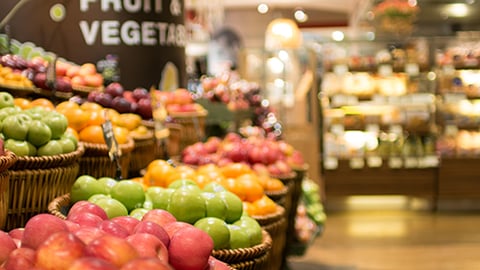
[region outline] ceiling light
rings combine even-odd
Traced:
[[[445,14],[451,17],[464,17],[468,15],[469,11],[469,9],[467,5],[465,4],[460,3],[456,3],[452,4],[447,4],[444,10]]]
[[[259,4],[257,7],[257,11],[261,14],[266,14],[268,12],[269,8],[269,6],[267,4],[263,3]]]
[[[300,9],[296,9],[294,13],[294,17],[297,21],[302,23],[307,21],[308,19],[308,15],[303,11],[305,10]]]
[[[342,41],[344,38],[344,33],[341,31],[333,31],[331,35],[333,40],[338,41]]]

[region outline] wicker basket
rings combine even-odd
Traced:
[[[286,235],[287,223],[285,210],[282,206],[278,205],[276,213],[268,215],[262,216],[252,216],[261,226],[264,230],[268,232],[272,239],[272,248],[269,256],[267,259],[267,263],[263,269],[273,270],[277,270],[281,269],[282,265],[282,257],[285,249],[286,241]]]
[[[262,230],[263,238],[261,244],[252,247],[246,248],[231,249],[215,250],[212,252],[212,256],[221,261],[225,262],[233,268],[239,270],[261,270],[266,269],[269,257],[270,259],[270,251],[272,247],[272,240],[269,233],[265,230]]]
[[[180,142],[182,130],[183,128],[181,124],[171,123],[166,123],[165,125],[169,131],[169,136],[167,141],[166,150],[160,142],[155,139],[154,151],[155,159],[167,159],[167,154],[170,156],[175,156],[180,154]],[[155,127],[154,126],[154,122],[150,120],[143,120],[141,123],[154,132]]]
[[[10,194],[9,196],[10,177],[10,173],[9,168],[17,161],[17,156],[13,152],[7,151],[4,156],[0,156],[0,229],[3,229],[5,225],[7,217],[9,202]]]
[[[131,152],[129,168],[129,177],[135,177],[139,175],[141,170],[147,167],[148,164],[155,159],[155,153],[154,149],[156,146],[156,142],[154,138],[153,133],[148,134],[150,135],[140,138],[134,138],[134,148],[132,152]]]
[[[174,121],[182,126],[180,137],[180,147],[179,152],[181,152],[186,146],[191,145],[197,142],[204,140],[205,136],[206,136],[205,127],[206,116],[208,115],[208,111],[204,110],[197,112],[172,113],[170,115]]]
[[[276,203],[284,207],[287,199],[292,189],[293,183],[287,183],[282,190],[274,191],[265,191],[265,194]]]
[[[108,177],[117,178],[117,164],[111,160],[108,154],[108,149],[106,144],[95,144],[82,142],[85,148],[85,154],[79,159],[80,166],[79,175],[89,175],[97,178],[102,177]],[[131,154],[135,146],[133,139],[131,139],[125,144],[121,144],[120,147],[122,154],[120,158],[121,173],[121,177],[125,179],[128,178]]]
[[[5,230],[9,230],[19,227],[23,227],[28,220],[33,216],[37,214],[47,212],[49,202],[55,198],[70,191],[72,185],[78,175],[79,169],[78,161],[84,152],[84,146],[79,144],[76,151],[66,154],[52,156],[34,157],[18,157],[17,162],[11,167],[10,172],[9,206],[8,209]],[[27,169],[20,168],[19,164],[22,164]],[[68,162],[60,161],[67,157]],[[40,169],[32,169],[36,167]]]

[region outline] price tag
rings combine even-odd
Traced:
[[[110,120],[108,120],[103,123],[101,127],[102,127],[104,138],[107,145],[108,150],[108,154],[111,160],[116,163],[117,167],[116,173],[116,177],[117,179],[121,179],[122,175],[121,174],[122,170],[121,169],[120,159],[121,155],[121,150],[114,135],[113,128],[112,124]]]
[[[397,169],[402,168],[403,164],[403,162],[402,158],[396,157],[391,157],[389,160],[388,164],[390,168],[395,169]]]
[[[443,67],[443,71],[445,75],[454,76],[455,74],[456,69],[455,68],[453,65],[446,65],[444,66]]]
[[[440,162],[438,157],[434,155],[430,155],[422,158],[422,166],[426,168],[434,168],[439,166],[439,162]]]
[[[334,157],[326,157],[324,161],[324,168],[328,170],[334,170],[338,168],[338,159]]]
[[[378,71],[379,75],[382,76],[387,77],[392,75],[393,73],[393,69],[391,65],[386,65],[384,64],[379,66]]]
[[[404,163],[404,167],[407,168],[415,168],[419,167],[419,162],[418,158],[414,157],[407,157],[406,159],[405,157]]]
[[[331,133],[335,134],[336,135],[340,135],[340,136],[344,134],[345,129],[343,125],[339,124],[335,124],[331,126]]]
[[[405,72],[410,76],[418,76],[420,72],[420,69],[418,64],[414,63],[409,63],[405,65]]]
[[[378,156],[371,156],[367,157],[367,163],[368,167],[373,168],[378,168],[382,166],[383,162],[382,158]]]
[[[350,168],[355,169],[360,169],[364,168],[365,164],[365,162],[363,158],[351,158],[349,163],[350,167]]]
[[[347,65],[341,64],[337,65],[336,64],[333,68],[333,71],[336,75],[341,76],[345,75],[349,70]]]

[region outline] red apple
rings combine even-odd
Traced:
[[[156,223],[151,221],[140,221],[140,223],[134,228],[134,232],[132,233],[147,233],[151,234],[155,236],[160,240],[161,240],[163,244],[167,247],[169,246],[170,238],[168,234],[163,227],[162,227]]]
[[[45,241],[48,237],[54,233],[64,231],[68,231],[68,227],[62,219],[53,215],[44,213],[45,214],[38,214],[29,219],[25,225],[25,229],[23,234],[22,243],[22,247],[26,247],[34,249],[37,249],[39,245]]]
[[[214,246],[212,238],[204,231],[194,227],[189,227],[185,228],[182,228],[176,231],[171,238],[171,240],[168,252],[169,256],[169,263],[177,270],[203,270],[208,267],[208,261]]]
[[[74,203],[70,209],[67,215],[67,219],[72,215],[73,215],[80,212],[86,212],[94,214],[105,220],[105,219],[109,219],[104,209],[97,205],[88,201],[79,201],[75,203]]]
[[[133,93],[134,92],[127,90],[125,90],[122,95],[125,99],[131,103],[135,103],[138,101],[134,98]]]
[[[77,237],[73,233],[64,231],[65,232],[58,232],[53,234],[44,242],[40,245],[36,251],[35,265],[41,269],[67,269],[76,260],[84,256],[85,254],[85,249],[86,245]]]
[[[134,98],[138,101],[142,99],[150,99],[150,92],[146,89],[142,87],[136,87],[132,92]]]
[[[73,79],[74,77],[78,76],[80,69],[80,67],[76,65],[70,65],[67,69],[65,75]]]
[[[17,247],[17,248],[21,247],[21,242],[23,237],[24,229],[25,228],[18,227],[20,228],[15,228],[9,231],[8,233],[11,238],[12,238],[15,243]]]
[[[82,227],[87,226],[93,227],[97,227],[101,224],[104,219],[94,214],[86,212],[79,212],[68,216],[67,219],[68,220],[78,224],[82,226]]]
[[[111,219],[111,221],[116,223],[120,225],[126,229],[129,234],[131,234],[133,233],[135,228],[140,222],[139,220],[133,217],[129,216],[119,216]]]
[[[83,74],[83,78],[86,86],[95,87],[99,87],[103,85],[103,78],[101,74],[95,73],[96,74],[84,75]]]
[[[116,236],[121,238],[125,238],[131,234],[127,231],[127,229],[117,223],[114,222],[110,220],[103,220],[99,226],[100,229],[106,233],[110,234],[111,235]]]
[[[143,119],[151,119],[152,117],[152,108],[151,99],[149,98],[142,98],[144,99],[140,99],[137,103],[138,108],[137,106],[136,113],[137,113],[142,116]]]
[[[140,257],[154,257],[158,258],[162,261],[168,263],[168,250],[167,248],[160,239],[153,235],[148,233],[136,233],[127,237],[126,239],[136,250]]]
[[[139,258],[131,261],[124,265],[120,270],[140,270],[138,269],[147,270],[175,270],[167,263],[163,262],[160,260],[156,258]]]
[[[55,69],[57,77],[64,76],[66,75],[67,71],[71,65],[65,62],[61,61],[57,61],[55,67]]]
[[[176,89],[173,93],[173,103],[178,104],[188,104],[193,102],[193,99],[191,94],[187,89],[183,89],[183,88],[181,89]]]
[[[83,76],[87,75],[91,75],[96,74],[96,66],[92,63],[85,63],[81,65],[79,70],[79,74]]]
[[[113,264],[105,260],[99,258],[89,257],[85,257],[78,259],[67,269],[70,270],[118,270],[118,268]]]
[[[176,232],[181,229],[186,228],[192,227],[194,225],[185,222],[177,221],[175,222],[174,222],[167,224],[163,227],[169,236],[171,242],[171,239]]]
[[[70,220],[65,220],[65,224],[67,225],[68,229],[70,232],[74,232],[81,228],[80,224],[74,222]]]
[[[138,253],[134,247],[129,243],[128,243],[126,239],[106,234],[90,242],[86,247],[86,252],[87,256],[91,256],[103,259],[110,262],[116,266],[121,267],[129,261],[139,257]]]
[[[75,234],[74,235],[81,239],[87,245],[94,240],[106,234],[106,232],[105,232],[99,228],[95,227],[82,227],[73,233]]]
[[[170,223],[175,222],[176,222],[176,218],[169,212],[165,210],[161,209],[153,209],[149,211],[142,217],[142,221],[151,221],[158,224],[159,225],[165,229],[165,226]]]
[[[118,82],[112,82],[105,87],[104,92],[109,94],[113,97],[119,97],[123,96],[124,90],[125,92],[123,85]]]
[[[3,231],[0,231],[0,265],[2,265],[7,259],[10,252],[16,249],[17,245],[12,237],[7,233]]]
[[[208,262],[209,265],[208,270],[229,270],[230,268],[227,264],[219,260],[212,256],[210,256]]]
[[[21,247],[14,250],[9,254],[8,258],[4,264],[5,270],[20,270],[31,269],[34,267],[35,263],[35,255],[36,253],[34,249],[23,247]]]

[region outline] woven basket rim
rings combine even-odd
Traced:
[[[76,150],[71,152],[62,154],[47,156],[18,156],[16,161],[11,168],[14,170],[19,169],[24,169],[22,165],[27,165],[28,168],[39,168],[52,167],[46,164],[63,164],[69,160],[74,160],[81,157],[85,153],[85,149],[82,144],[78,143]]]
[[[270,235],[266,230],[262,228],[262,243],[258,244],[254,246],[245,248],[230,249],[212,250],[212,256],[214,257],[223,258],[233,256],[242,256],[248,255],[252,256],[245,259],[252,259],[260,257],[271,249],[272,245],[272,239]]]
[[[287,185],[283,185],[285,186],[280,190],[271,191],[265,190],[264,193],[269,196],[283,196],[287,194],[289,190],[289,187]]]
[[[5,154],[2,156],[0,156],[0,172],[2,172],[8,169],[15,164],[15,163],[18,159],[18,156],[13,153],[12,151],[6,150],[5,149]]]
[[[270,175],[270,177],[278,179],[282,181],[287,181],[295,179],[295,178],[297,174],[293,169],[290,173],[282,175]]]
[[[276,207],[277,209],[275,213],[273,213],[265,215],[256,215],[250,216],[259,222],[261,226],[266,225],[272,223],[284,217],[285,213],[285,208],[277,204]]]
[[[80,141],[79,144],[81,144],[85,147],[85,151],[95,151],[108,153],[107,145],[102,143],[92,143]],[[134,147],[134,142],[133,138],[128,138],[128,139],[127,143],[123,144],[119,144],[119,146],[122,152],[127,152],[127,153],[132,151]]]
[[[67,217],[62,213],[60,209],[64,206],[68,206],[70,203],[70,193],[67,193],[58,197],[57,197],[51,201],[48,205],[48,209],[49,213],[54,215],[62,219],[66,219]]]

